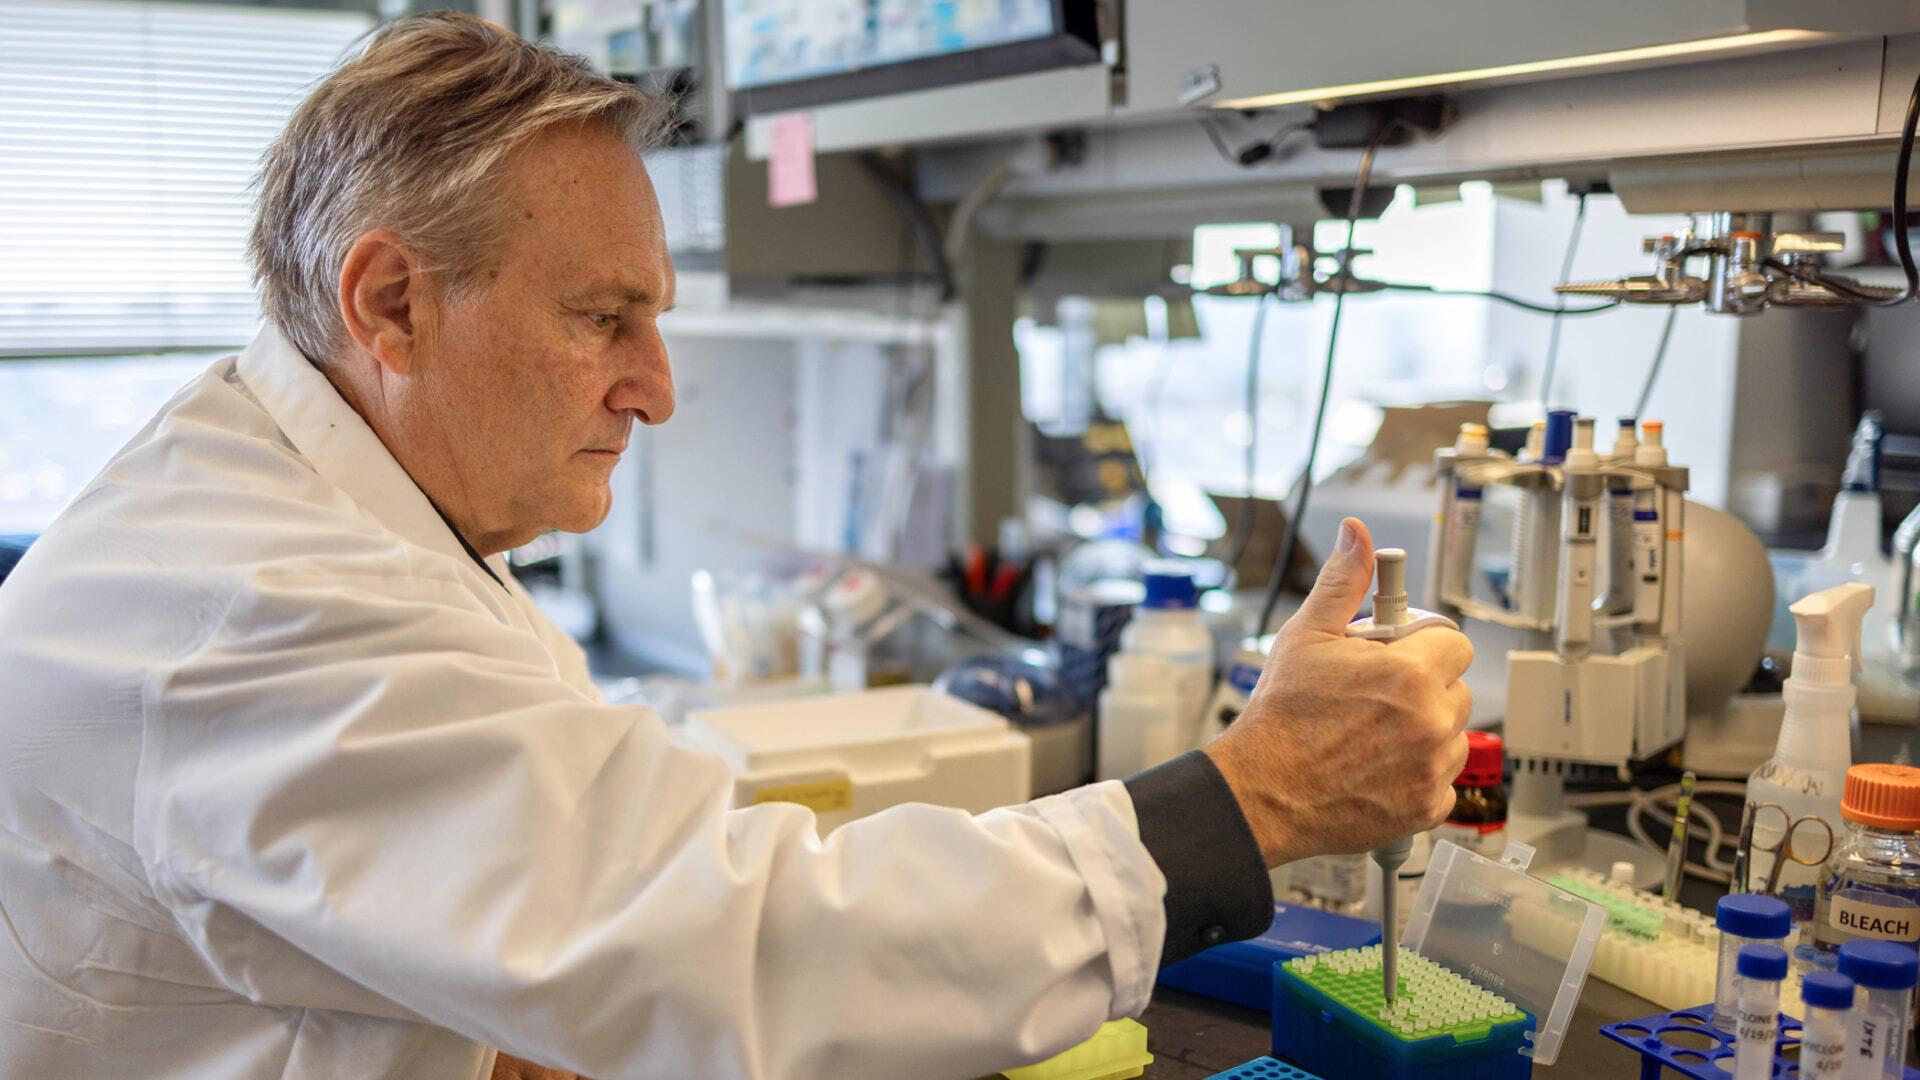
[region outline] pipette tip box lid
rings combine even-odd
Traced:
[[[1387,1027],[1377,1014],[1363,1016],[1352,1001],[1339,1000],[1294,970],[1314,961],[1304,958],[1275,966],[1273,1052],[1322,1075],[1400,1077],[1503,1078],[1529,1076],[1534,1064],[1553,1064],[1566,1034],[1607,919],[1604,908],[1525,874],[1534,849],[1512,842],[1499,862],[1444,841],[1437,844],[1402,937],[1403,949],[1525,1014],[1502,1013],[1415,1039]],[[1377,969],[1371,972],[1373,997],[1379,997]]]

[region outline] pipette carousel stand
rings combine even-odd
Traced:
[[[1425,606],[1443,615],[1495,624],[1522,632],[1524,647],[1507,653],[1507,710],[1503,736],[1514,770],[1508,834],[1538,851],[1542,869],[1578,865],[1604,870],[1618,860],[1634,863],[1640,881],[1658,880],[1661,859],[1630,841],[1589,829],[1584,815],[1565,806],[1564,786],[1569,773],[1597,768],[1621,773],[1681,741],[1685,732],[1685,662],[1681,636],[1682,546],[1688,470],[1668,464],[1661,423],[1623,420],[1613,450],[1603,458],[1594,448],[1594,420],[1558,410],[1536,429],[1527,451],[1514,458],[1487,447],[1485,429],[1466,424],[1456,445],[1435,455],[1441,506],[1435,518]],[[1518,499],[1506,595],[1494,599],[1476,595],[1475,551],[1484,494],[1495,488],[1511,488]],[[1597,591],[1599,537],[1605,529],[1612,553],[1604,591]]]

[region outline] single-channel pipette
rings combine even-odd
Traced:
[[[1457,630],[1457,624],[1444,616],[1408,606],[1405,582],[1405,550],[1390,547],[1375,552],[1377,579],[1373,615],[1350,623],[1347,636],[1390,642],[1427,628],[1439,626]],[[1370,855],[1381,871],[1382,990],[1389,1006],[1395,1001],[1397,990],[1397,960],[1399,939],[1397,911],[1397,872],[1410,853],[1412,836],[1372,850]]]

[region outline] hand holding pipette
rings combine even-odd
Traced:
[[[1453,783],[1467,759],[1464,727],[1471,711],[1471,695],[1459,681],[1473,657],[1465,636],[1441,624],[1421,622],[1422,631],[1387,642],[1348,635],[1373,583],[1375,558],[1365,526],[1349,519],[1310,596],[1280,631],[1264,671],[1239,719],[1205,748],[1234,793],[1270,866],[1318,854],[1363,851],[1394,844],[1442,822],[1453,805]]]

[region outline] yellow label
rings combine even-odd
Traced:
[[[853,787],[850,779],[842,778],[762,789],[755,795],[755,803],[786,802],[799,804],[819,813],[849,810],[853,807]]]

